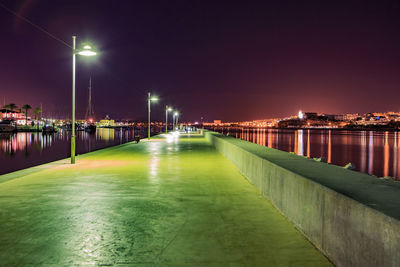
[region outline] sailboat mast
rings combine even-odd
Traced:
[[[88,90],[89,88],[88,100],[88,104],[86,112],[86,120],[94,119],[94,112],[92,104],[92,87],[91,76],[89,80],[89,85]]]
[[[91,95],[91,89],[92,91],[91,84],[91,78],[90,76],[89,83],[89,101],[88,105],[89,111],[89,120],[92,116],[92,110]]]

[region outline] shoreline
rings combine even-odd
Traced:
[[[38,129],[32,129],[30,128],[26,129],[22,128],[20,129],[16,129],[12,131],[0,131],[0,134],[10,134],[24,132],[38,132],[38,133],[42,132],[42,128]],[[112,127],[98,127],[96,128],[103,129],[133,129],[133,127],[125,126],[114,126]],[[78,129],[75,131],[84,131],[84,129]],[[71,131],[71,129],[63,129],[63,130],[67,131]],[[63,128],[59,128],[61,129]]]

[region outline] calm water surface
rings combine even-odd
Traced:
[[[10,134],[0,133],[0,174],[3,174],[41,164],[69,157],[70,155],[70,142],[71,132],[69,131],[62,130],[53,134],[31,133],[20,133]],[[114,129],[98,128],[95,133],[89,133],[82,131],[77,131],[76,143],[77,153],[81,154],[103,148],[121,144],[132,141],[134,136],[140,136],[144,137],[146,133],[146,129]]]
[[[311,158],[325,157],[328,163],[343,166],[350,162],[356,166],[356,170],[381,177],[390,176],[400,180],[400,132],[366,131],[324,130],[298,130],[231,128],[214,128],[213,130],[255,143],[268,147],[294,153]],[[70,132],[61,130],[54,134],[30,133],[0,134],[0,174],[6,173],[69,157],[70,149]],[[103,129],[99,128],[95,133],[77,132],[77,153],[80,154],[132,141],[135,135],[145,136],[145,129]]]
[[[213,130],[226,134],[228,133],[232,136],[268,147],[294,153],[311,158],[325,157],[328,163],[343,166],[350,162],[354,164],[357,171],[366,173],[380,177],[390,176],[400,180],[400,132],[376,131],[357,131],[335,130],[301,130],[279,129],[259,129],[237,128],[214,128]]]

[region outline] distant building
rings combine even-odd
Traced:
[[[345,119],[343,120],[348,120],[348,121],[352,120],[356,120],[361,117],[361,115],[357,113],[355,114],[347,114],[343,115],[345,116]]]
[[[345,114],[336,114],[338,115],[334,115],[334,119],[338,121],[343,121],[347,120],[347,115]]]
[[[110,119],[108,115],[107,115],[105,119],[99,121],[98,126],[103,127],[111,127],[115,126],[115,121]]]
[[[399,115],[398,114],[394,114],[392,113],[387,115],[389,121],[390,120],[398,120],[399,119]]]
[[[20,111],[14,111],[6,109],[0,109],[0,118],[3,119],[13,119],[17,125],[25,125],[26,118],[24,113]],[[28,117],[28,122],[30,119],[30,117]]]
[[[288,119],[290,120],[285,120],[279,121],[278,126],[280,128],[302,128],[306,124],[305,120],[299,119]]]
[[[318,120],[318,114],[314,112],[305,112],[303,116],[305,118],[303,119],[312,120]]]
[[[214,120],[214,124],[217,125],[218,125],[222,124],[221,120]]]
[[[98,124],[98,126],[103,127],[111,127],[115,126],[115,121],[113,120],[109,120],[103,119],[105,120],[100,120]]]
[[[335,120],[335,115],[331,114],[325,114],[323,117],[327,120],[331,121],[334,120]]]

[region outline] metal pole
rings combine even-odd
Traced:
[[[166,133],[168,133],[168,105],[166,105],[166,120],[165,125],[166,129]]]
[[[173,114],[173,119],[172,130],[175,131],[175,114]]]
[[[176,124],[178,128],[179,131],[179,129],[178,120],[179,114],[176,116]]]
[[[151,96],[149,91],[148,96],[148,140],[150,140],[150,102],[151,100],[150,101]]]
[[[71,164],[74,164],[75,162],[76,147],[75,140],[75,73],[76,57],[75,53],[76,41],[76,36],[72,36],[73,42],[73,52],[72,71],[72,126],[71,145]]]

